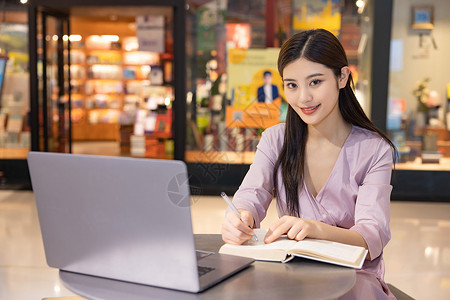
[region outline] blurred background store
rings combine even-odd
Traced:
[[[333,32],[344,45],[355,80],[355,88],[359,101],[372,120],[393,139],[401,153],[393,178],[393,200],[447,201],[450,197],[450,136],[449,77],[448,73],[450,42],[447,37],[450,15],[449,1],[291,0],[271,0],[105,1],[99,0],[83,1],[26,1],[0,0],[1,13],[0,20],[0,186],[4,188],[30,189],[26,157],[30,150],[185,160],[198,194],[215,194],[220,190],[234,193],[252,161],[261,132],[268,127],[284,121],[287,106],[276,64],[279,47],[293,33],[312,28],[323,27]],[[272,84],[280,91],[277,97],[258,102],[258,88],[264,85],[264,74],[267,70],[272,73]]]
[[[355,80],[355,88],[359,101],[372,121],[392,138],[401,154],[394,170],[391,215],[392,240],[385,250],[386,280],[417,299],[447,299],[450,287],[449,210],[450,200],[450,76],[448,70],[450,63],[450,1],[424,0],[104,0],[0,0],[0,191],[0,209],[0,261],[4,289],[0,291],[0,298],[23,299],[39,293],[46,295],[69,295],[58,279],[57,271],[46,266],[25,155],[31,150],[147,158],[181,159],[187,163],[192,193],[198,201],[192,208],[194,233],[218,233],[226,204],[218,195],[221,190],[233,195],[252,162],[261,133],[267,127],[284,121],[287,106],[276,64],[280,45],[293,33],[311,28],[323,27],[333,32],[344,45]],[[258,97],[267,71],[271,73],[272,97]],[[266,224],[277,218],[274,203],[269,212]]]

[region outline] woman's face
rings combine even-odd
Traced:
[[[315,126],[327,121],[333,122],[337,118],[342,118],[338,106],[339,89],[345,87],[348,79],[349,71],[348,67],[341,68],[341,75],[338,79],[331,69],[321,64],[310,61],[304,58],[300,58],[286,65],[283,71],[283,81],[286,100],[306,124]]]

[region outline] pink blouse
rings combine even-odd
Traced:
[[[315,198],[304,184],[299,196],[299,210],[301,218],[317,220],[331,225],[356,231],[360,233],[367,243],[371,261],[366,261],[363,266],[363,270],[375,274],[378,279],[384,283],[384,263],[382,257],[383,249],[390,239],[389,221],[390,217],[390,195],[392,188],[390,184],[392,168],[392,151],[390,145],[377,134],[354,125],[343,146],[333,169],[327,181]],[[284,138],[285,124],[281,123],[265,130],[258,145],[254,160],[240,187],[233,197],[233,202],[238,209],[246,209],[253,215],[256,227],[259,227],[273,198],[273,178],[274,166],[281,150]],[[287,214],[285,191],[279,171],[278,177],[280,196],[280,203],[277,204],[279,217]]]

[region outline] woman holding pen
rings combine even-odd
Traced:
[[[337,37],[325,30],[319,29],[298,33],[285,42],[281,48],[278,60],[278,69],[283,80],[285,97],[289,105],[286,122],[274,126],[265,130],[258,145],[254,161],[233,199],[233,203],[239,211],[240,217],[231,211],[227,212],[222,228],[222,237],[225,242],[239,245],[253,237],[253,228],[258,228],[274,196],[277,200],[277,208],[280,219],[271,225],[264,241],[270,243],[285,233],[290,239],[301,240],[307,237],[327,240],[365,247],[369,252],[362,270],[358,271],[357,282],[349,297],[358,299],[395,299],[384,282],[383,249],[390,239],[389,219],[390,213],[391,173],[395,148],[391,141],[368,119],[358,102],[352,88],[353,82],[345,52]],[[363,291],[362,297],[357,295]]]

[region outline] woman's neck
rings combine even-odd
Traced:
[[[350,133],[352,128],[352,125],[341,118],[332,122],[323,122],[319,124],[315,125],[308,125],[308,142],[319,143],[326,142],[330,142],[340,147],[342,146]]]

